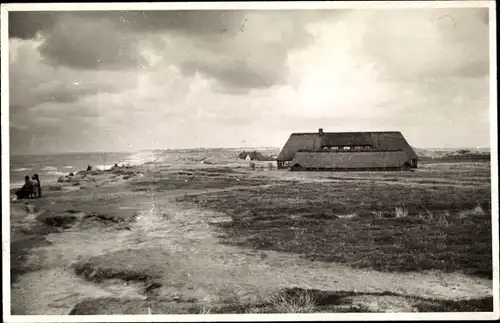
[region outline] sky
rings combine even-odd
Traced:
[[[12,154],[31,154],[88,151],[127,151],[206,147],[281,147],[292,132],[314,132],[321,128],[326,132],[347,131],[401,131],[411,145],[420,148],[489,147],[489,41],[487,8],[444,8],[440,9],[399,9],[208,11],[97,11],[9,12],[10,149]]]

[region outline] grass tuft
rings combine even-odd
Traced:
[[[310,292],[306,291],[304,292],[292,294],[284,292],[280,292],[274,295],[270,299],[270,303],[277,313],[309,313],[313,312],[316,306],[315,301],[313,296]]]
[[[404,218],[408,217],[408,209],[404,207],[396,207],[394,211],[396,219],[397,218]]]
[[[202,314],[206,315],[211,313],[212,307],[213,306],[203,306],[201,309],[200,314]]]

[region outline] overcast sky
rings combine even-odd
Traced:
[[[10,126],[11,150],[13,154],[83,151],[121,151],[164,148],[271,146],[281,147],[291,132],[314,132],[320,127],[329,132],[342,131],[401,130],[411,145],[417,147],[471,147],[489,145],[489,60],[488,9],[371,9],[367,10],[275,11],[247,11],[47,12],[43,13],[11,12],[9,16],[10,56]]]

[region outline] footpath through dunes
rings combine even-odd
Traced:
[[[227,232],[219,225],[234,223],[235,219],[230,212],[222,212],[191,200],[203,201],[205,196],[238,192],[238,198],[250,200],[262,190],[301,184],[298,179],[279,178],[276,171],[258,172],[242,169],[220,168],[173,170],[151,166],[131,168],[126,175],[109,172],[96,172],[85,181],[73,180],[61,183],[60,191],[48,190],[45,198],[24,203],[13,203],[11,207],[12,245],[12,314],[143,314],[276,312],[305,311],[351,312],[362,311],[491,311],[492,281],[487,278],[443,271],[403,272],[376,271],[369,268],[354,269],[350,265],[307,259],[300,254],[222,243]]]

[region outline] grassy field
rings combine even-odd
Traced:
[[[449,272],[460,271],[473,275],[492,278],[491,231],[491,205],[490,186],[479,179],[488,176],[489,169],[468,168],[451,164],[440,172],[433,171],[432,174],[405,173],[400,177],[393,173],[368,173],[354,177],[326,177],[335,180],[328,182],[292,182],[271,187],[242,189],[179,198],[178,201],[194,203],[204,208],[223,212],[232,218],[231,222],[216,224],[220,229],[222,239],[226,243],[266,250],[274,250],[301,254],[310,259],[347,264],[354,267],[375,269],[385,271],[415,271],[436,269]],[[461,180],[469,185],[446,185],[446,181]],[[411,181],[409,186],[399,182],[409,177]],[[370,180],[370,176],[383,178]],[[435,182],[445,185],[435,186]]]

